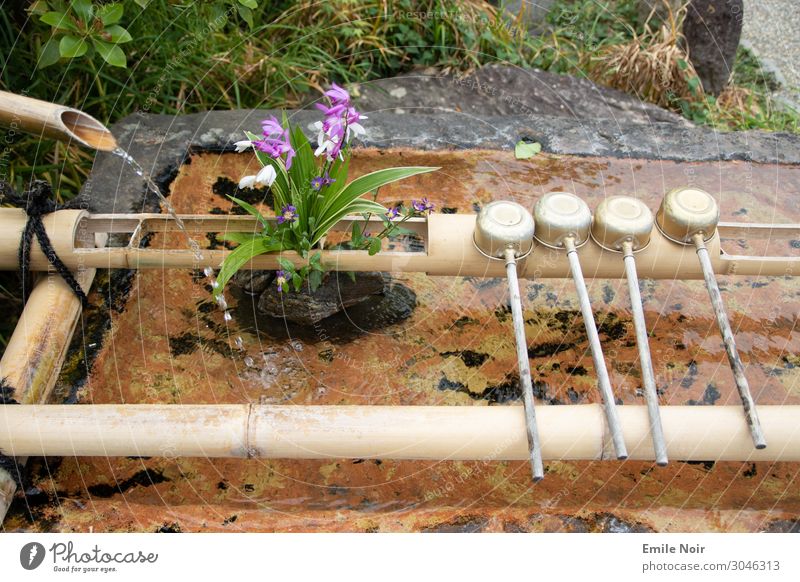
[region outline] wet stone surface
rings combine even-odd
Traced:
[[[257,310],[259,314],[275,318],[284,318],[291,322],[306,326],[313,325],[337,313],[373,299],[372,304],[387,303],[385,311],[395,311],[391,295],[394,287],[388,277],[376,272],[359,273],[352,278],[345,273],[330,273],[326,274],[320,287],[312,292],[307,285],[298,291],[284,292],[278,290],[277,285],[268,285],[258,293]],[[405,312],[409,315],[413,304]]]
[[[66,458],[35,460],[27,477],[25,497],[16,501],[5,528],[28,531],[400,531],[795,531],[800,510],[797,463],[671,463],[663,469],[646,462],[547,462],[545,479],[534,486],[525,462],[394,461],[361,459],[295,460],[172,458]],[[520,406],[516,383],[516,361],[505,285],[499,280],[392,273],[392,284],[407,293],[404,305],[413,305],[405,317],[370,327],[370,310],[358,321],[353,315],[364,302],[311,326],[289,326],[281,319],[258,320],[255,298],[243,291],[228,298],[235,318],[225,323],[202,278],[191,272],[149,270],[122,279],[130,292],[101,279],[91,296],[94,307],[86,314],[85,337],[78,333],[58,388],[60,397],[86,403],[232,403]],[[353,177],[389,165],[439,165],[443,171],[390,186],[380,193],[385,204],[425,194],[438,206],[469,214],[494,199],[512,199],[528,205],[548,190],[572,189],[594,207],[604,195],[635,194],[656,209],[664,190],[690,181],[719,197],[724,219],[800,221],[800,167],[740,163],[682,163],[543,155],[521,163],[506,151],[429,152],[361,150],[353,161]],[[658,387],[663,404],[717,406],[739,402],[702,282],[641,281]],[[756,402],[763,404],[800,404],[800,333],[798,327],[800,284],[796,279],[720,277],[721,286]],[[521,281],[530,361],[537,398],[552,405],[598,402],[595,373],[570,280]],[[615,392],[623,405],[644,403],[625,280],[587,280]],[[221,177],[233,181],[254,168],[250,155],[196,153],[171,183],[170,198],[180,212],[229,212],[233,205],[212,190]],[[159,233],[149,243],[155,249],[169,242]]]

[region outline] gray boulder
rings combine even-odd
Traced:
[[[687,125],[687,121],[678,115],[617,90],[598,85],[588,79],[550,73],[540,70],[497,65],[484,67],[467,76],[441,72],[432,68],[411,72],[397,77],[361,83],[356,89],[358,106],[364,111],[383,111],[402,114],[456,112],[466,115],[487,116],[550,116],[580,119],[609,119],[619,123],[650,124],[656,122],[664,122]]]

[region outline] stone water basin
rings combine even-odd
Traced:
[[[324,461],[171,458],[66,458],[34,460],[25,499],[16,502],[4,525],[7,530],[44,531],[765,531],[797,530],[800,511],[797,463],[671,463],[665,469],[646,462],[547,462],[545,480],[533,486],[527,463],[337,459]],[[504,280],[393,273],[393,301],[368,309],[357,307],[313,326],[301,327],[258,315],[252,296],[229,293],[235,319],[226,325],[202,277],[186,270],[101,273],[85,320],[59,382],[58,398],[85,403],[232,403],[520,406],[511,320]],[[656,209],[665,190],[690,183],[719,196],[723,220],[800,222],[800,167],[734,163],[684,163],[543,155],[522,162],[501,151],[420,152],[409,150],[358,150],[350,177],[392,165],[437,165],[443,169],[382,189],[383,203],[426,195],[443,212],[473,213],[490,200],[511,199],[531,207],[536,197],[553,190],[572,190],[594,207],[605,196],[632,193]],[[643,281],[642,290],[662,404],[708,406],[739,403],[703,283],[696,281]],[[719,278],[754,397],[759,404],[800,404],[800,332],[796,331],[800,282],[794,278]],[[594,370],[571,280],[521,281],[531,366],[538,399],[553,406],[598,402]],[[643,404],[638,358],[624,280],[589,280],[591,294],[615,392],[622,404]],[[228,213],[233,205],[227,198],[241,175],[254,172],[256,161],[247,154],[195,153],[170,184],[170,200],[181,213]],[[798,253],[799,241],[784,241],[773,252]],[[168,243],[160,234],[149,242],[153,249]],[[224,244],[212,234],[204,245]],[[243,337],[244,351],[235,348],[236,336]]]

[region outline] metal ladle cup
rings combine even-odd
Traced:
[[[649,244],[654,223],[653,214],[645,203],[635,198],[626,196],[613,196],[601,202],[596,209],[591,231],[592,238],[603,249],[614,252],[622,253],[624,262],[632,310],[650,426],[657,465],[666,465],[668,461],[666,445],[661,420],[654,374],[648,339],[647,331],[635,262],[634,253],[643,249]]]
[[[766,448],[766,442],[744,372],[744,368],[738,353],[733,334],[724,306],[705,242],[714,237],[719,219],[719,208],[713,197],[705,191],[692,188],[678,188],[667,193],[656,216],[656,225],[665,237],[680,244],[692,244],[696,247],[704,278],[739,394],[742,401],[745,414],[756,450]]]
[[[520,381],[526,420],[526,427],[532,473],[535,482],[544,478],[544,472],[540,442],[535,414],[533,392],[521,300],[516,267],[517,260],[530,254],[533,248],[534,221],[529,212],[522,206],[514,202],[496,201],[485,206],[477,217],[473,240],[476,249],[489,258],[495,260],[505,260],[514,329]]]
[[[579,298],[585,328],[588,338],[606,416],[613,442],[617,459],[625,459],[628,455],[611,385],[589,297],[578,256],[577,249],[589,240],[592,218],[592,214],[586,203],[573,194],[564,192],[551,192],[539,199],[534,207],[534,218],[536,223],[535,240],[550,248],[565,249],[570,264],[570,268]]]

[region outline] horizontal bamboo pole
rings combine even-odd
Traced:
[[[29,405],[46,402],[55,385],[81,312],[81,302],[60,276],[54,273],[47,273],[38,278],[0,361],[0,375],[14,391],[10,396],[21,405]],[[4,470],[0,469],[0,524],[7,512],[16,490],[15,480]],[[84,290],[88,292],[95,274],[95,269],[88,269],[76,274],[76,279]],[[26,458],[18,458],[17,465],[25,465]],[[3,408],[24,408],[27,406],[7,405]]]
[[[132,233],[134,242],[151,232],[175,232],[175,221],[164,215],[93,215],[77,210],[64,210],[46,216],[44,221],[55,250],[67,266],[73,269],[91,267],[100,268],[155,269],[198,267],[196,258],[186,245],[175,248],[139,248],[137,244],[119,248],[95,248],[95,236],[123,232]],[[385,251],[370,257],[366,251],[322,251],[322,262],[332,269],[347,271],[419,272],[431,275],[504,277],[503,262],[488,259],[475,249],[472,240],[476,216],[434,214],[412,225],[426,243],[426,250],[419,252]],[[715,273],[754,276],[800,275],[800,257],[764,257],[732,256],[721,253],[720,238],[728,230],[737,234],[748,233],[754,238],[762,238],[767,232],[784,236],[794,231],[794,225],[751,225],[723,226],[717,236],[706,243]],[[638,271],[643,279],[702,279],[703,275],[693,246],[678,244],[668,240],[656,229],[647,248],[636,254]],[[520,278],[564,278],[570,275],[568,260],[564,251],[536,245],[531,255],[519,263]],[[0,209],[0,269],[18,269],[17,249],[26,218],[24,212],[14,209]],[[604,278],[624,278],[624,263],[620,254],[605,250],[591,240],[579,252],[585,277]],[[256,232],[254,219],[249,217],[197,215],[183,217],[188,231],[196,235],[207,232]],[[244,267],[256,269],[279,269],[277,254],[267,254],[255,258]],[[202,267],[219,268],[229,250],[205,250]],[[31,254],[32,269],[45,270],[50,265],[35,242]],[[304,261],[295,253],[286,251],[281,256],[300,264]]]
[[[462,460],[525,460],[529,456],[523,406],[276,406],[243,404],[239,405],[39,405],[0,407],[0,451],[13,455],[62,456],[124,456],[317,459],[354,458]],[[699,461],[800,461],[800,406],[761,406],[759,410],[769,447],[761,450],[754,449],[740,406],[664,406],[661,411],[669,459]],[[616,458],[601,405],[536,406],[544,460],[596,460]],[[619,414],[630,459],[654,460],[646,406],[621,406]]]
[[[92,117],[76,109],[7,92],[0,91],[0,126],[5,126],[12,130],[17,130],[43,137],[48,137],[68,142],[73,141],[90,148],[106,151],[114,150],[117,146],[115,138],[104,125]]]

